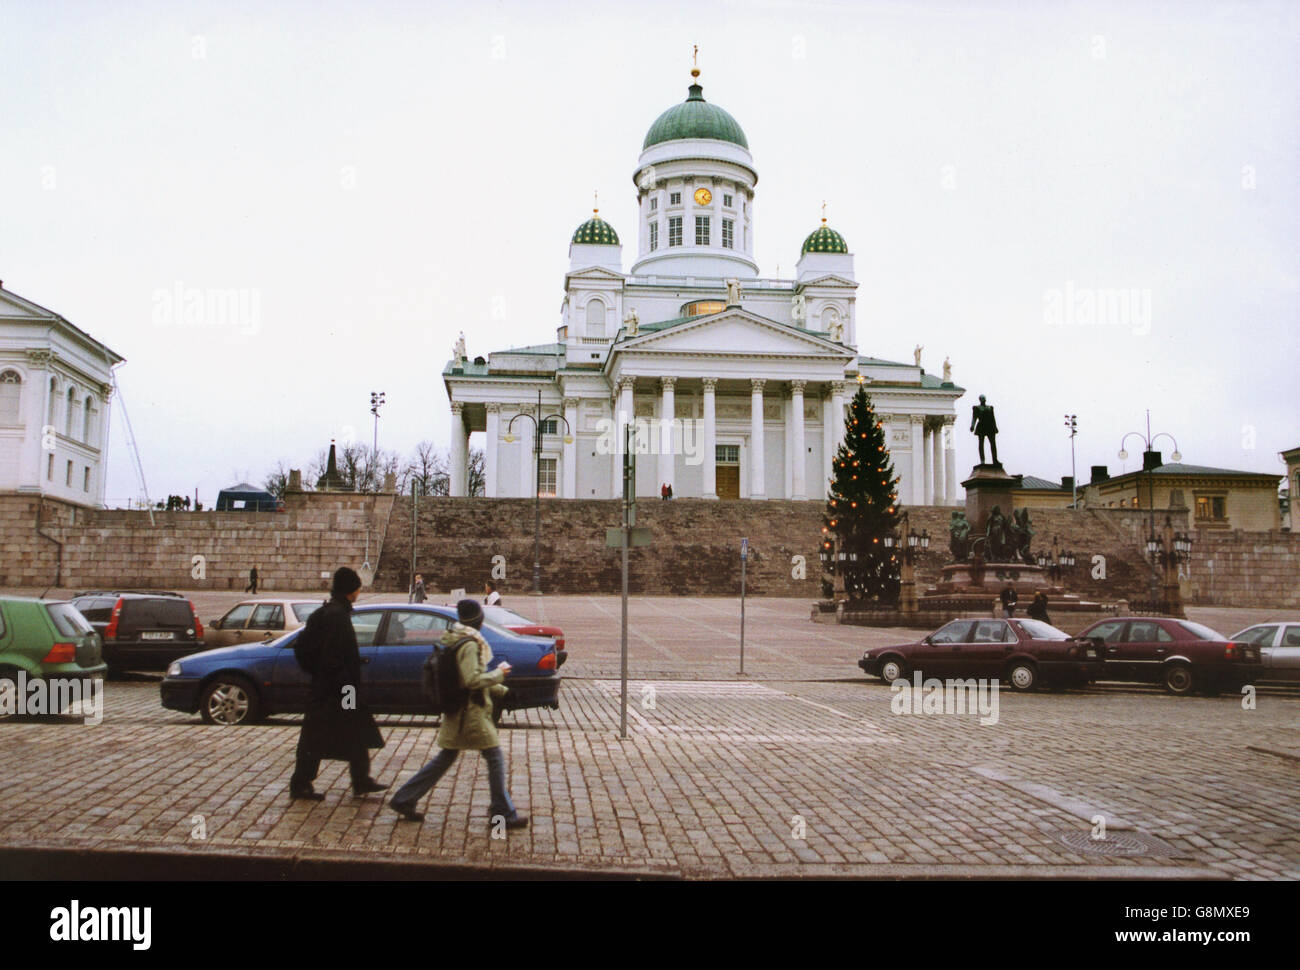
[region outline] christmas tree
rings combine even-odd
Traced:
[[[851,600],[892,602],[896,600],[899,588],[897,555],[886,548],[883,538],[896,529],[901,513],[897,502],[896,479],[887,446],[884,427],[874,411],[864,386],[860,385],[851,402],[845,425],[845,436],[835,455],[831,488],[824,519],[829,535],[837,539],[838,553],[832,567],[843,574],[845,591]]]

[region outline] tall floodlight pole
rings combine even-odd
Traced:
[[[1075,439],[1077,435],[1077,415],[1067,414],[1065,418],[1065,424],[1070,438],[1071,448],[1071,467],[1072,497],[1071,508],[1077,508],[1077,477],[1075,453]]]

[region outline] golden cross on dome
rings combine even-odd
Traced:
[[[693,66],[691,72],[692,78],[698,78],[700,72],[698,66],[698,45],[693,45]]]
[[[593,215],[598,214],[598,190],[593,190]]]
[[[824,226],[826,223],[826,203],[823,199],[822,208],[822,216],[821,220]]]

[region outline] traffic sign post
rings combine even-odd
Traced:
[[[744,676],[745,622],[746,574],[747,569],[748,547],[748,538],[744,537],[741,543],[741,561],[742,565],[741,578],[741,611],[740,634],[740,665],[739,674]]]
[[[620,711],[620,739],[627,739],[628,677],[628,552],[635,519],[635,454],[632,447],[633,427],[629,424],[624,426],[623,485],[623,522],[620,530],[622,569],[621,640]]]

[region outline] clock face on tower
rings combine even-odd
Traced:
[[[695,191],[694,195],[694,199],[699,206],[708,206],[713,198],[709,189],[702,187]]]

